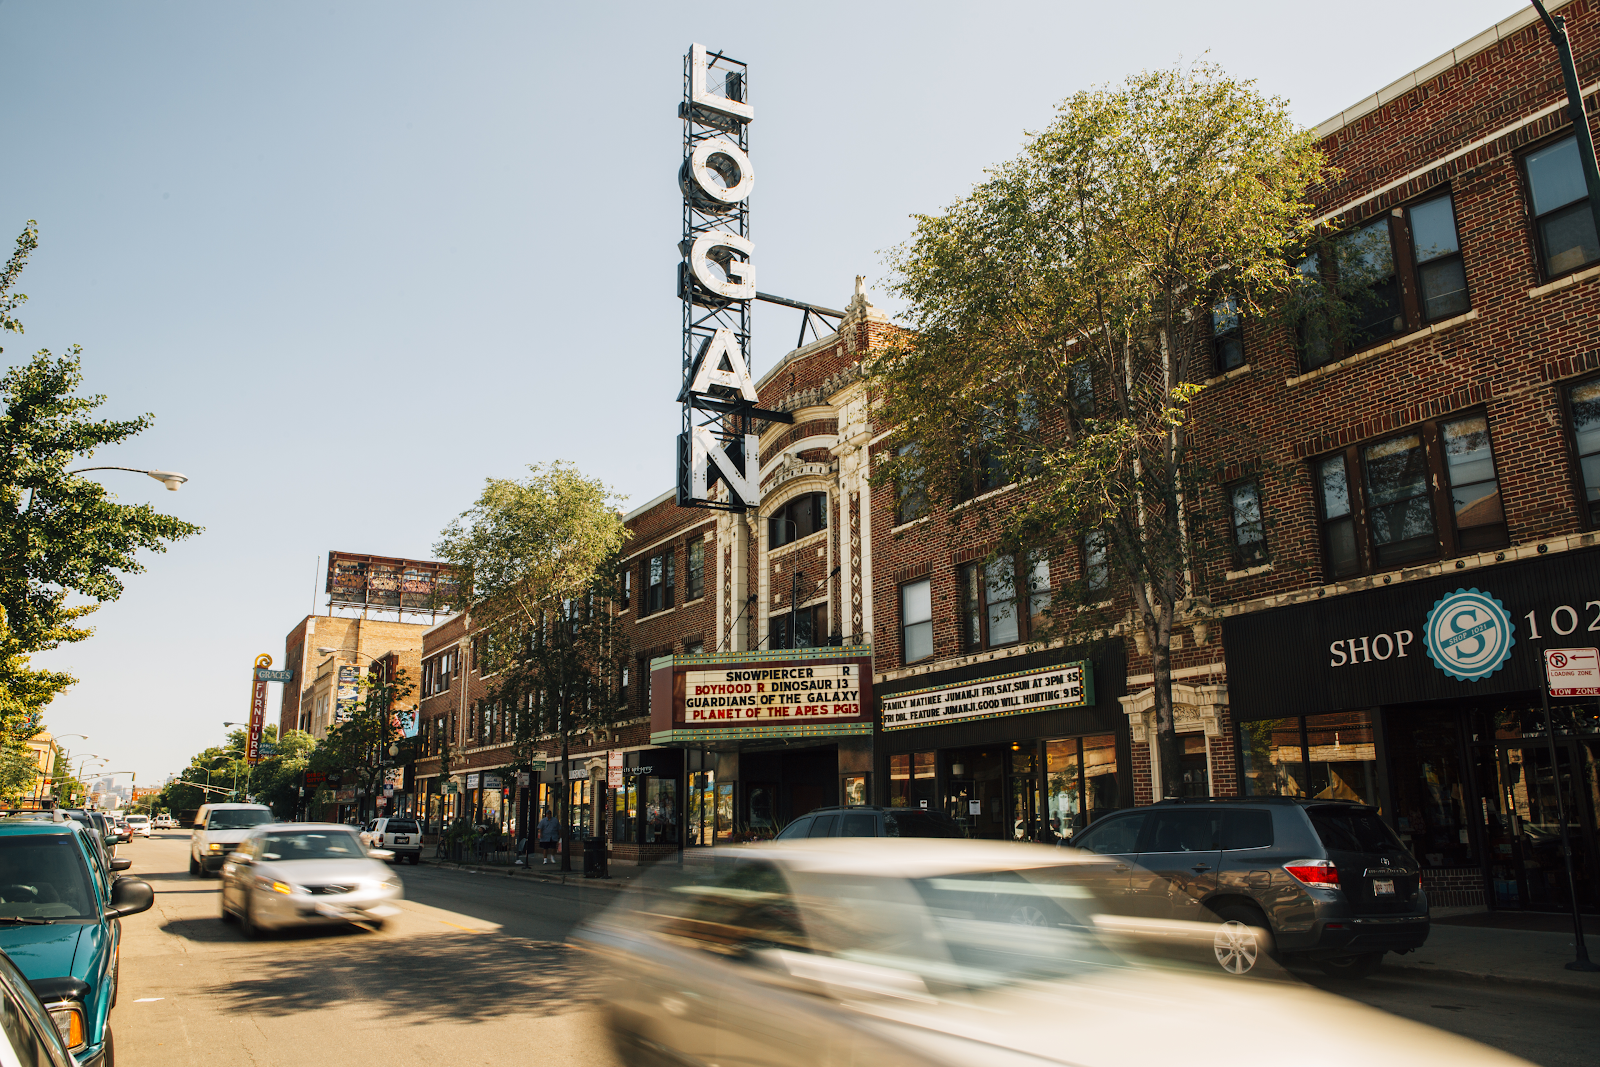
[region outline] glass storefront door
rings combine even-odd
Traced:
[[[1491,889],[1498,905],[1563,911],[1571,905],[1565,865],[1563,861],[1557,790],[1565,807],[1568,838],[1573,851],[1574,873],[1580,904],[1588,911],[1600,906],[1596,880],[1596,815],[1600,800],[1595,774],[1600,763],[1600,740],[1558,739],[1554,766],[1547,741],[1498,744],[1493,767],[1480,769],[1495,772],[1496,796],[1485,800],[1486,831],[1491,854]]]

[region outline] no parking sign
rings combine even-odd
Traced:
[[[1594,648],[1545,649],[1544,657],[1549,695],[1553,697],[1567,697],[1600,696],[1600,650]]]

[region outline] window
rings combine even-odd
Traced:
[[[619,591],[619,610],[624,611],[628,610],[630,606],[632,579],[632,568],[623,568],[620,578]]]
[[[822,647],[827,641],[827,607],[825,603],[801,608],[792,615],[788,612],[774,613],[769,617],[769,647],[773,649]],[[790,638],[791,617],[796,633]]]
[[[1108,592],[1110,583],[1109,563],[1106,534],[1102,531],[1088,534],[1084,539],[1082,548],[1083,552],[1084,580],[1089,593],[1103,596]]]
[[[825,493],[812,493],[793,498],[781,506],[768,520],[769,548],[778,548],[827,528],[827,497]]]
[[[1267,549],[1258,482],[1251,480],[1233,484],[1227,489],[1233,538],[1235,565],[1245,567],[1267,559]]]
[[[1507,544],[1508,534],[1502,508],[1486,417],[1480,415],[1443,424],[1441,434],[1459,547],[1462,552]]]
[[[1368,506],[1368,520],[1371,530],[1376,564],[1381,568],[1430,557],[1438,552],[1429,487],[1427,455],[1420,434],[1408,434],[1368,446],[1363,450]]]
[[[1227,297],[1213,305],[1212,313],[1212,347],[1216,373],[1221,374],[1244,365],[1245,355],[1242,340],[1242,322],[1233,297]]]
[[[674,552],[668,548],[646,560],[644,574],[645,578],[640,615],[657,612],[673,606],[674,592]]]
[[[686,641],[683,646],[683,655],[697,656],[705,654],[705,645],[703,640]]]
[[[451,684],[451,679],[456,659],[456,651],[452,649],[424,663],[423,668],[422,695],[426,697],[449,691]]]
[[[1031,638],[1034,628],[1043,623],[1043,614],[1050,604],[1049,560],[1041,554],[1019,556],[1004,556],[990,561],[969,563],[960,569],[961,611],[963,648],[968,651],[1007,646]]]
[[[1396,271],[1389,217],[1383,217],[1360,227],[1336,241],[1336,259],[1342,293],[1351,303],[1351,347],[1358,349],[1404,330],[1406,326]]]
[[[1321,521],[1326,580],[1391,568],[1420,560],[1443,558],[1505,546],[1509,535],[1499,492],[1489,422],[1482,414],[1426,423],[1412,431],[1367,445],[1348,448],[1312,464]]]
[[[704,595],[705,543],[703,539],[696,539],[689,542],[686,552],[687,572],[687,581],[686,602],[698,599]]]
[[[1467,312],[1470,306],[1451,195],[1447,194],[1409,208],[1407,212],[1423,323],[1436,322]]]
[[[1079,416],[1093,416],[1095,412],[1095,401],[1093,377],[1090,363],[1085,359],[1072,365],[1070,369],[1070,389],[1072,405]]]
[[[1574,452],[1576,456],[1585,516],[1590,526],[1600,526],[1600,378],[1571,387],[1568,393],[1568,401]]]
[[[1600,258],[1600,243],[1596,234],[1576,138],[1568,138],[1530,153],[1524,157],[1524,165],[1533,212],[1539,259],[1546,277],[1551,278],[1580,269]]]
[[[1238,730],[1242,793],[1246,796],[1286,796],[1350,801],[1378,805],[1374,726],[1375,714],[1370,708],[1300,717],[1263,720],[1240,724]]]
[[[897,754],[889,756],[889,806],[894,807],[906,807],[924,809],[931,807],[935,798],[936,752],[931,751]]]
[[[1049,829],[1058,838],[1072,838],[1075,831],[1120,807],[1120,796],[1117,783],[1117,760],[1114,734],[1106,734],[1045,742],[1045,760]]]
[[[909,664],[931,657],[933,653],[932,616],[931,609],[931,584],[929,578],[901,586],[900,599],[903,662]]]
[[[957,502],[971,499],[1004,486],[1008,482],[999,432],[999,414],[991,411],[967,430],[967,443],[961,454],[961,467],[958,475]]]
[[[896,524],[904,524],[922,517],[927,513],[927,498],[923,466],[914,462],[920,453],[920,447],[915,441],[898,447],[897,454],[906,464],[896,485]]]

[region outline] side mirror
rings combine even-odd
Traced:
[[[132,865],[131,858],[123,857],[113,857],[110,861],[110,869],[114,871],[122,871],[130,869]]]
[[[146,881],[133,878],[123,878],[112,886],[111,907],[107,909],[107,917],[123,917],[147,911],[154,905],[154,890]]]

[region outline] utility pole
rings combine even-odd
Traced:
[[[1590,211],[1595,228],[1596,239],[1600,241],[1600,169],[1597,165],[1595,150],[1583,101],[1581,89],[1563,16],[1549,14],[1540,0],[1530,0],[1544,22],[1560,59],[1568,102],[1568,109],[1576,137],[1576,141],[1588,193]]]

